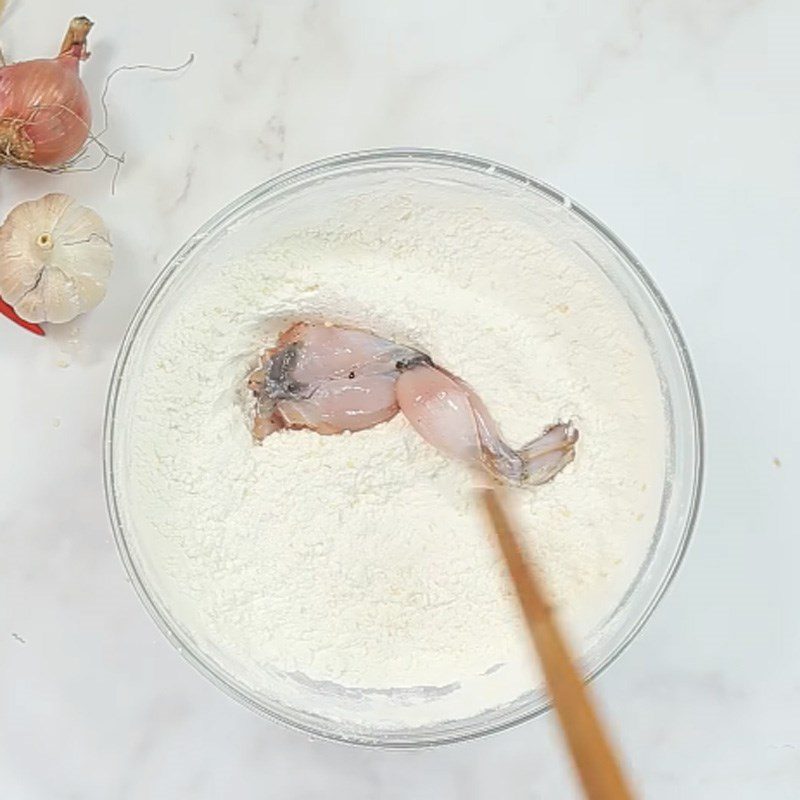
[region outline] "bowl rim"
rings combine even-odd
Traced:
[[[449,150],[426,148],[380,148],[355,151],[318,160],[281,172],[238,197],[209,218],[182,244],[155,278],[136,308],[115,357],[105,404],[103,432],[103,477],[106,505],[120,559],[137,596],[166,638],[190,664],[225,693],[262,716],[314,737],[342,743],[388,749],[411,749],[463,742],[502,732],[540,716],[552,708],[549,700],[535,708],[524,709],[509,718],[469,730],[446,731],[439,737],[428,732],[418,737],[409,736],[413,729],[380,732],[374,735],[355,735],[347,731],[323,730],[261,704],[222,677],[183,635],[170,624],[151,596],[137,568],[124,532],[114,485],[113,452],[117,402],[132,345],[155,299],[179,267],[231,218],[258,199],[299,184],[311,178],[367,165],[414,164],[452,167],[497,175],[523,188],[534,190],[565,206],[600,236],[633,272],[661,316],[671,339],[687,392],[691,414],[693,470],[683,530],[670,561],[636,619],[605,658],[585,678],[592,682],[617,660],[649,620],[671,584],[687,552],[698,517],[704,479],[705,435],[699,385],[685,339],[665,298],[638,258],[600,219],[554,187],[523,172],[490,159]]]

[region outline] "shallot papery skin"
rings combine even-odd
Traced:
[[[91,124],[91,112],[88,94],[79,75],[79,63],[89,57],[86,40],[93,23],[85,17],[76,17],[70,23],[59,53],[55,58],[30,60],[0,67],[0,164],[56,169],[65,165],[81,151],[87,141]]]

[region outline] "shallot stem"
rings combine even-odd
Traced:
[[[85,16],[80,16],[72,19],[67,30],[60,49],[59,55],[70,55],[79,60],[85,60],[89,57],[89,53],[87,49],[87,37],[94,23]]]

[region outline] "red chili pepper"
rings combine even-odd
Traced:
[[[44,330],[37,324],[29,322],[18,315],[10,305],[0,298],[0,314],[6,317],[25,329],[37,335],[41,336],[45,335]]]

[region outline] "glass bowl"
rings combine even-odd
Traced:
[[[247,193],[216,214],[181,247],[150,288],[130,324],[116,360],[107,401],[104,437],[104,468],[107,503],[120,555],[133,585],[151,616],[184,657],[226,693],[258,712],[314,735],[352,743],[396,747],[435,745],[477,737],[529,720],[548,709],[548,699],[541,690],[473,717],[406,729],[366,722],[345,722],[314,710],[313,703],[292,705],[251,689],[218,662],[209,648],[199,644],[170,612],[148,575],[146,559],[129,518],[121,483],[128,455],[125,440],[129,399],[136,393],[136,363],[144,357],[158,324],[182,289],[209,269],[255,247],[268,227],[287,213],[296,214],[313,201],[335,211],[338,198],[368,186],[374,190],[393,178],[466,190],[474,202],[502,197],[539,226],[558,232],[559,241],[592,270],[600,270],[616,288],[635,317],[648,344],[660,381],[666,419],[666,474],[658,523],[644,561],[621,601],[581,655],[583,668],[591,680],[613,662],[638,633],[664,594],[684,555],[696,516],[701,484],[703,452],[701,415],[697,387],[686,346],[672,314],[650,277],[629,250],[597,219],[556,190],[516,170],[480,158],[454,153],[415,149],[370,151],[336,157],[286,172]]]

